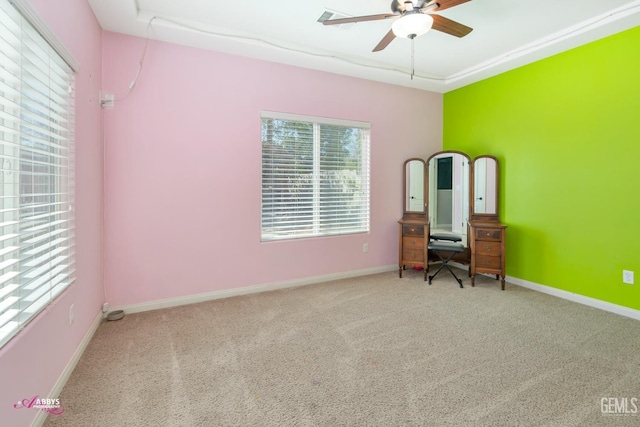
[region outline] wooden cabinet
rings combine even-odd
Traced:
[[[427,280],[427,247],[429,232],[429,222],[424,218],[404,218],[398,221],[399,225],[399,277],[402,278],[404,268],[409,267],[422,267],[424,270],[424,280]]]
[[[475,274],[482,273],[495,274],[497,279],[501,278],[501,289],[505,290],[505,247],[506,243],[505,234],[505,230],[507,226],[498,222],[484,222],[470,221],[470,227],[471,263],[470,267],[471,283],[473,287],[475,284]]]

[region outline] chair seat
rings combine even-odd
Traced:
[[[446,241],[457,242],[461,242],[463,238],[459,235],[446,233],[431,233],[430,235],[430,239],[435,240]]]
[[[464,252],[465,248],[461,243],[448,242],[444,241],[435,241],[433,242],[429,242],[428,247],[429,250],[437,251],[460,252]]]

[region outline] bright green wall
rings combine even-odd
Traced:
[[[462,150],[473,156],[484,154],[495,154],[501,162],[500,214],[502,221],[507,224],[507,275],[640,310],[640,26],[626,31],[445,94],[444,99],[444,149]],[[622,284],[622,269],[635,271],[636,285]]]

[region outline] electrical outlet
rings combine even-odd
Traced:
[[[107,313],[109,310],[109,303],[105,302],[102,307],[102,311],[103,313]]]
[[[623,270],[623,283],[628,284],[634,284],[634,273],[633,271]]]
[[[363,252],[366,253],[368,252],[369,248],[369,247],[368,243],[364,243],[363,246]]]
[[[74,322],[75,318],[74,313],[74,306],[72,303],[69,308],[69,326],[71,326]]]

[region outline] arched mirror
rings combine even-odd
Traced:
[[[449,233],[461,236],[463,244],[467,245],[467,223],[469,219],[470,205],[470,158],[465,153],[454,151],[444,151],[432,155],[428,160],[428,211],[431,233]]]
[[[404,212],[426,215],[425,203],[426,199],[426,169],[424,159],[412,158],[405,161],[404,166],[404,195],[405,199],[404,206]]]
[[[492,156],[485,155],[475,158],[473,162],[472,209],[472,215],[473,219],[498,220],[498,159]]]

